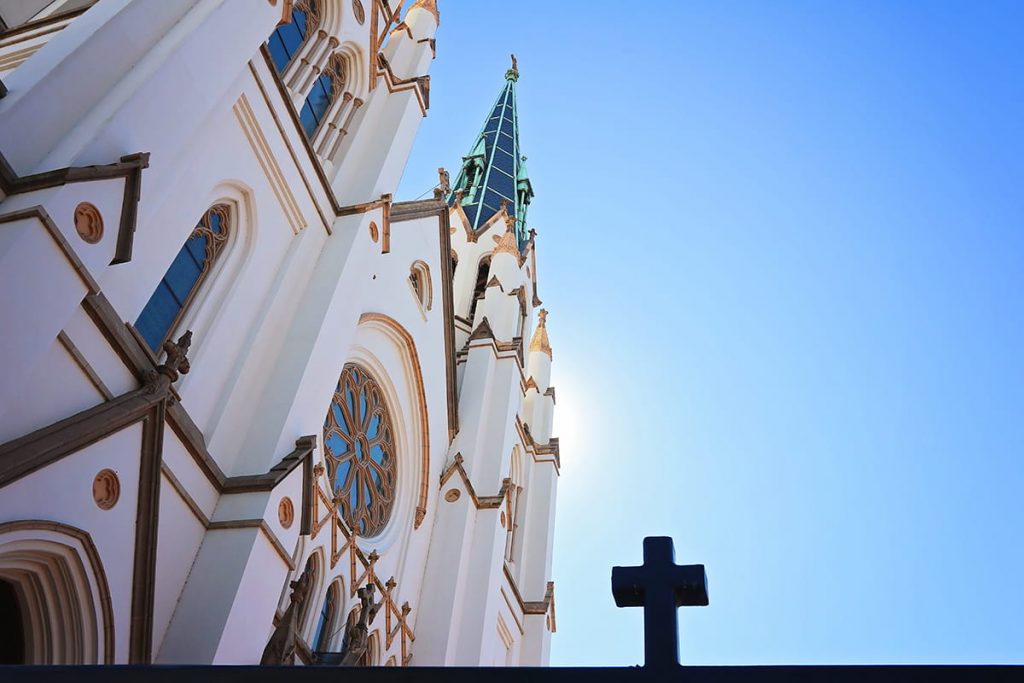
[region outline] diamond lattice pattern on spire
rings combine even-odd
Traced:
[[[506,81],[481,131],[467,156],[463,158],[463,164],[449,200],[454,205],[457,195],[474,230],[484,225],[502,208],[503,200],[507,202],[506,212],[515,218],[515,233],[520,246],[526,242],[526,210],[533,195],[519,148],[515,85],[518,78],[518,69],[512,68],[506,74]]]

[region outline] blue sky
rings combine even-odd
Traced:
[[[678,561],[706,563],[712,605],[680,610],[681,657],[690,664],[849,663],[1024,663],[1024,88],[1024,4],[994,2],[584,2],[443,0],[428,112],[403,181],[400,198],[414,198],[434,185],[439,164],[455,174],[502,83],[510,51],[517,54],[522,75],[518,87],[521,142],[537,194],[529,218],[537,230],[541,297],[549,308],[562,461],[554,568],[558,624],[552,664],[622,665],[642,662],[641,611],[614,608],[609,585],[610,566],[639,563],[644,535],[673,535]]]

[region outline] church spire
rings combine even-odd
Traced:
[[[460,202],[474,230],[478,229],[505,207],[506,212],[515,220],[515,235],[520,250],[527,241],[526,214],[533,192],[519,144],[515,85],[520,77],[516,58],[512,54],[512,65],[505,73],[505,83],[497,98],[488,118],[463,161],[462,167],[449,197],[449,204]]]

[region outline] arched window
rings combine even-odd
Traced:
[[[295,56],[301,46],[317,25],[319,20],[319,12],[316,0],[297,0],[294,4],[291,11],[291,21],[278,27],[271,36],[268,42],[268,48],[273,62],[279,73],[282,73]]]
[[[479,265],[472,299],[469,312],[468,319],[473,323],[478,302],[483,299],[486,292],[487,278],[490,266],[490,257],[488,256],[481,260]]]
[[[136,321],[134,325],[153,351],[157,351],[172,332],[223,250],[229,235],[229,207],[225,205],[216,205],[206,212],[182,247]]]
[[[304,131],[308,137],[312,139],[335,97],[344,91],[346,76],[343,62],[339,56],[335,55],[329,61],[323,73],[315,80],[311,89],[300,112],[300,120]]]
[[[336,629],[335,625],[340,599],[340,593],[337,580],[328,589],[318,620],[313,640],[313,649],[319,653],[329,652],[334,633]]]
[[[431,310],[432,306],[432,283],[429,268],[427,264],[421,260],[417,260],[410,268],[409,281],[418,302],[425,311]]]
[[[311,554],[307,560],[302,573],[303,576],[308,576],[307,584],[310,588],[310,591],[315,590],[319,579],[319,562],[317,554]],[[308,612],[311,600],[308,599],[299,604],[296,622],[299,626],[300,631],[302,632]]]
[[[506,504],[507,521],[506,528],[506,544],[505,559],[510,562],[514,560],[514,549],[519,540],[519,528],[521,520],[521,497],[523,490],[523,464],[520,449],[516,445],[512,454],[510,471],[511,487],[508,492]]]

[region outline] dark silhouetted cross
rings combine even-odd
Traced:
[[[617,607],[643,606],[644,610],[645,667],[670,667],[679,665],[678,642],[678,630],[676,609],[681,606],[705,606],[709,604],[705,569],[703,565],[690,565],[680,566],[675,564],[673,541],[670,537],[646,537],[644,541],[644,565],[629,567],[612,567],[612,591]]]

